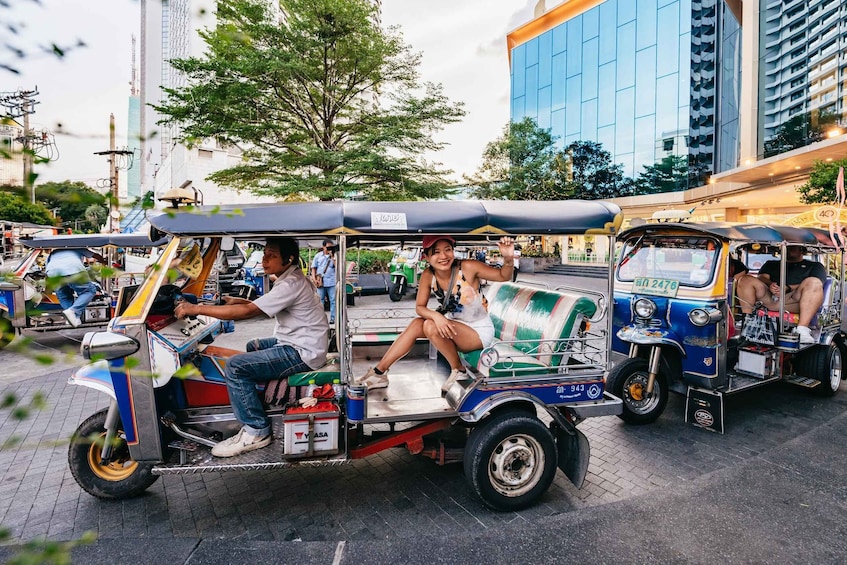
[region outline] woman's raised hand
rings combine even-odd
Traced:
[[[515,253],[514,243],[514,239],[508,236],[504,236],[499,240],[498,245],[499,251],[504,260],[510,259],[514,259]]]

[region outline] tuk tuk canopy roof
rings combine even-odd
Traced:
[[[95,248],[109,246],[134,248],[143,247],[156,247],[167,243],[167,237],[160,238],[156,241],[151,241],[147,234],[128,234],[114,233],[112,234],[85,234],[59,235],[30,238],[21,238],[20,243],[29,249],[72,249]]]
[[[621,210],[616,204],[599,201],[462,201],[423,201],[401,202],[344,201],[293,203],[196,208],[192,210],[162,213],[149,219],[153,228],[162,232],[182,236],[199,237],[215,235],[246,237],[258,235],[311,234],[372,236],[375,240],[386,236],[403,237],[438,233],[478,235],[522,234],[616,234],[622,221]]]
[[[822,229],[787,226],[721,222],[699,222],[697,223],[673,223],[645,224],[627,229],[620,234],[621,239],[647,234],[666,232],[670,230],[681,230],[704,234],[712,235],[724,240],[738,242],[754,242],[777,245],[783,242],[801,245],[817,245],[827,247],[836,247],[829,233]]]

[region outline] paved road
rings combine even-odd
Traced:
[[[15,394],[25,404],[39,392],[47,396],[47,407],[24,420],[14,419],[7,409],[0,413],[0,521],[16,542],[43,536],[57,540],[75,539],[88,530],[98,532],[99,543],[76,550],[75,561],[223,563],[242,562],[412,562],[659,562],[768,561],[837,563],[847,559],[847,491],[842,476],[847,464],[844,436],[847,385],[835,399],[821,399],[784,384],[729,399],[726,436],[715,435],[684,424],[682,397],[672,396],[665,414],[652,426],[630,427],[613,417],[591,419],[580,425],[592,444],[587,484],[578,491],[561,474],[539,504],[522,512],[495,513],[482,506],[466,485],[460,466],[441,467],[397,449],[339,467],[161,477],[142,498],[104,503],[79,490],[66,466],[66,438],[83,419],[107,403],[101,394],[65,384],[72,365],[82,360],[71,357],[43,367],[17,352],[0,351],[3,395]],[[57,350],[81,337],[78,332],[37,336],[29,351]],[[237,346],[249,336],[265,333],[265,325],[250,321],[216,343]],[[370,297],[357,303],[359,312],[385,307],[388,297]],[[394,306],[400,318],[412,300]]]

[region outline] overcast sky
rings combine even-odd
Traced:
[[[30,124],[35,130],[47,129],[57,134],[58,160],[36,168],[40,181],[80,180],[92,184],[108,175],[107,158],[92,153],[109,149],[109,114],[115,114],[117,146],[125,146],[131,62],[131,35],[139,36],[139,4],[137,0],[40,0],[40,5],[32,0],[13,0],[13,9],[0,8],[1,23],[22,22],[27,26],[15,41],[30,51],[50,41],[69,46],[81,39],[87,46],[69,51],[63,62],[45,54],[31,55],[19,64],[20,76],[0,69],[0,91],[39,89],[38,104]],[[508,119],[509,74],[505,34],[530,19],[535,0],[383,0],[383,25],[399,25],[408,43],[423,54],[421,72],[423,80],[442,83],[449,99],[464,102],[468,114],[463,122],[448,127],[440,137],[451,145],[433,158],[455,171],[454,180],[477,169],[485,144],[498,136]],[[10,62],[5,51],[1,62]]]

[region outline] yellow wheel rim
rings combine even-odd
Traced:
[[[111,461],[105,465],[101,464],[101,449],[106,436],[105,432],[94,441],[91,444],[88,451],[88,463],[90,468],[95,475],[103,480],[116,482],[124,480],[130,477],[138,467],[138,463],[130,459],[126,456],[115,456],[116,453],[121,452],[126,453],[126,449],[125,445],[117,445],[113,447],[113,456]]]
[[[629,388],[629,393],[631,398],[636,401],[641,401],[643,398],[644,389],[640,383],[632,383]]]

